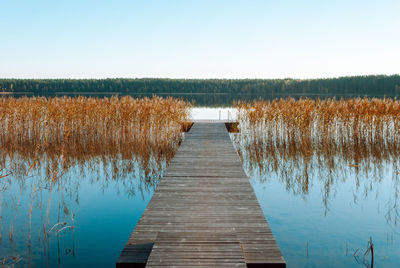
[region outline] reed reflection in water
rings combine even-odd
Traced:
[[[375,245],[375,266],[394,267],[400,262],[400,211],[399,206],[400,176],[399,172],[400,164],[400,106],[398,101],[389,99],[311,100],[287,100],[262,101],[246,104],[239,104],[239,134],[232,134],[232,138],[267,218],[289,265],[301,267],[309,265],[324,266],[354,266],[358,264],[352,254],[358,249],[364,253],[371,236]],[[361,267],[371,265],[370,252],[366,261],[358,261]]]

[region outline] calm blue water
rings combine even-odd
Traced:
[[[148,203],[153,193],[165,164],[160,170],[155,169],[153,175],[146,176],[140,163],[133,161],[133,171],[123,174],[114,173],[110,163],[103,166],[103,162],[98,159],[92,162],[90,166],[86,164],[74,166],[52,184],[44,178],[44,171],[37,171],[32,176],[12,175],[2,179],[0,183],[1,215],[1,234],[0,255],[7,265],[19,267],[114,267],[121,251]],[[32,204],[31,225],[31,243],[29,247],[29,212]],[[9,237],[10,231],[14,218],[13,241]]]
[[[399,159],[384,160],[378,163],[366,160],[359,168],[352,167],[338,159],[333,169],[313,159],[307,170],[308,184],[304,183],[305,169],[301,159],[294,159],[292,164],[281,162],[276,170],[271,169],[266,158],[263,166],[253,163],[244,155],[244,167],[267,219],[289,267],[368,267],[371,259],[370,253],[363,257],[371,237],[374,247],[374,267],[400,267],[400,211],[399,207],[400,175],[394,167],[399,167]],[[52,183],[46,177],[45,170],[38,170],[27,176],[20,174],[12,174],[0,180],[0,235],[0,255],[7,265],[19,267],[113,267],[121,251],[148,203],[165,168],[165,162],[160,165],[150,161],[151,171],[147,176],[141,162],[130,160],[130,168],[115,170],[111,161],[104,163],[98,158],[86,163],[74,166]],[[31,205],[31,239],[29,244],[29,218]],[[6,164],[0,171],[0,177],[8,173]],[[11,225],[14,227],[12,241],[9,236]],[[117,162],[117,166],[125,166],[122,162]]]
[[[324,161],[318,163],[316,156],[312,157],[306,169],[302,158],[294,158],[291,163],[278,160],[278,168],[274,169],[271,161],[265,158],[261,160],[261,166],[251,161],[244,148],[239,144],[235,144],[243,153],[244,168],[249,177],[261,206],[287,263],[287,267],[370,267],[371,261],[371,254],[364,255],[367,249],[368,241],[372,239],[374,250],[374,267],[400,267],[400,210],[399,206],[400,180],[400,174],[394,168],[399,166],[399,159],[375,163],[370,159],[363,160],[358,168],[353,167],[338,157],[334,168],[327,166]],[[306,174],[309,181],[304,180]]]

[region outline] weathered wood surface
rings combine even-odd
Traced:
[[[249,181],[243,170],[241,163],[223,123],[195,123],[170,163],[153,196],[117,261],[117,267],[144,267],[146,263],[150,267],[166,266],[211,267],[242,267],[246,264],[248,268],[253,266],[268,267],[286,267],[283,257],[265,218]]]

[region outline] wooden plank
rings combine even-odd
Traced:
[[[147,263],[146,267],[172,266],[202,265],[213,266],[242,267],[246,267],[242,254],[242,250],[234,232],[159,232],[156,239],[154,246]]]
[[[223,266],[230,267],[265,267],[286,267],[284,259],[266,220],[251,186],[244,172],[239,158],[233,146],[224,124],[208,123],[195,123],[178,150],[164,174],[162,179],[151,200],[128,241],[117,262],[117,267],[142,267],[146,265],[150,267],[172,266],[187,267]]]

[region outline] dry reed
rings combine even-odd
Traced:
[[[296,100],[290,98],[270,101],[256,101],[252,103],[238,103],[240,128],[252,134],[255,142],[271,148],[284,148],[289,152],[296,152],[306,155],[318,151],[322,153],[330,153],[331,151],[354,152],[354,158],[365,153],[379,156],[400,151],[400,102],[392,99],[359,99],[337,100],[333,99],[319,100],[304,99]]]
[[[151,98],[135,99],[131,97],[91,98],[82,97],[72,98],[47,98],[42,97],[38,98],[0,98],[0,163],[3,168],[7,158],[14,164],[8,170],[23,170],[27,176],[33,168],[39,168],[41,163],[48,162],[48,177],[54,180],[59,176],[57,167],[61,164],[65,169],[78,161],[83,161],[93,157],[120,156],[124,159],[140,158],[146,167],[150,157],[169,159],[173,156],[176,146],[181,140],[182,125],[186,126],[190,104],[179,99],[155,97]],[[30,165],[21,168],[21,158]]]

